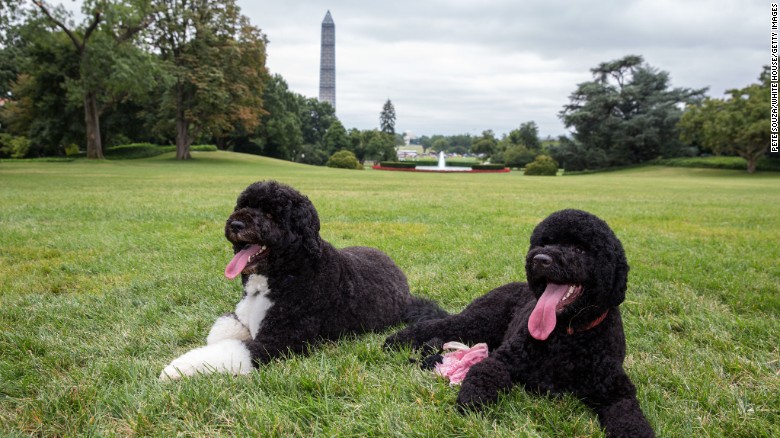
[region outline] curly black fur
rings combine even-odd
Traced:
[[[433,302],[410,295],[406,277],[394,262],[381,251],[366,247],[351,247],[338,250],[319,236],[320,224],[317,212],[309,199],[290,187],[274,181],[252,183],[239,196],[234,211],[226,221],[225,235],[237,252],[250,245],[264,245],[267,249],[243,269],[241,276],[245,287],[251,275],[261,275],[267,278],[269,292],[265,295],[273,304],[268,310],[256,335],[246,343],[255,367],[289,351],[303,353],[311,345],[323,340],[333,340],[345,334],[384,329],[402,322],[414,322],[448,315]]]
[[[621,243],[604,221],[589,213],[577,210],[564,210],[552,214],[538,225],[532,234],[525,265],[528,283],[512,283],[500,287],[475,300],[459,314],[410,326],[386,339],[386,346],[406,344],[419,348],[454,340],[472,344],[486,341],[491,351],[490,356],[470,369],[462,385],[457,400],[459,410],[479,410],[484,404],[496,401],[499,393],[518,383],[530,391],[542,394],[573,393],[595,411],[608,437],[653,437],[654,432],[641,411],[634,386],[623,370],[626,344],[618,305],[624,300],[629,269]],[[560,300],[556,313],[557,324],[545,340],[534,338],[529,328],[529,317],[549,284],[575,285],[573,297]]]

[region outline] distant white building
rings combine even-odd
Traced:
[[[411,140],[416,139],[416,137],[411,131],[407,131],[405,132],[404,133],[404,138],[403,136],[404,142],[405,146],[409,146],[411,142]]]
[[[407,159],[413,159],[417,158],[418,154],[418,152],[414,150],[404,149],[398,148],[396,151],[399,160],[403,161]]]

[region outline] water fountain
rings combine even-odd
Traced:
[[[437,165],[421,166],[414,163],[405,163],[381,162],[372,166],[373,169],[378,170],[417,172],[430,172],[443,173],[448,172],[471,173],[508,173],[511,169],[501,166],[494,166],[478,165],[452,166],[447,166],[444,152],[440,151],[438,155],[438,160]]]
[[[444,152],[440,150],[438,157],[438,164],[435,166],[415,166],[415,170],[431,171],[444,172],[468,172],[473,169],[470,167],[450,167],[446,166],[446,162]]]

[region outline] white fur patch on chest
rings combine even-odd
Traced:
[[[267,278],[261,275],[256,275],[252,274],[249,278],[245,286],[245,296],[236,306],[235,313],[239,321],[249,328],[252,338],[256,336],[269,309],[273,306],[273,302],[268,299],[267,295],[270,290],[268,286]]]

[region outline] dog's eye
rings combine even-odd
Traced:
[[[266,218],[271,219],[273,219],[273,215],[269,213],[267,213],[265,214]]]
[[[575,253],[580,254],[586,253],[584,252],[586,251],[582,248],[578,246],[575,246],[573,249]]]

